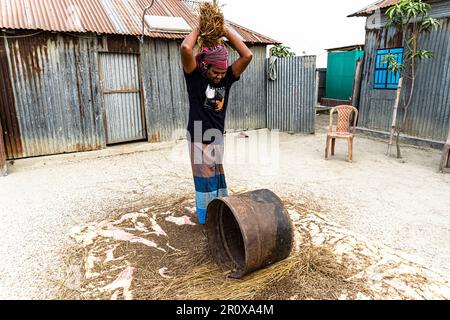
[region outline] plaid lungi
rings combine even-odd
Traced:
[[[196,206],[199,223],[204,225],[206,222],[206,212],[208,204],[214,199],[228,196],[227,186],[223,166],[223,154],[224,148],[223,144],[215,144],[189,143],[191,163],[194,179],[196,194]]]

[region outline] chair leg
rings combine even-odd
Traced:
[[[328,159],[329,147],[330,141],[330,137],[327,137],[326,143],[325,154],[325,159]]]
[[[336,140],[334,137],[332,140],[331,152],[331,156],[334,156],[335,154],[335,148]]]
[[[353,160],[353,139],[350,138],[349,141],[349,162],[352,162]]]

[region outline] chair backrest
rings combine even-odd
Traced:
[[[331,110],[330,115],[330,125],[329,132],[332,133],[333,131],[333,118],[334,112],[337,112],[338,116],[336,131],[338,133],[355,133],[355,129],[357,122],[358,114],[358,110],[354,107],[350,105],[343,105],[335,107]],[[350,127],[352,114],[354,114],[352,131],[350,131]]]

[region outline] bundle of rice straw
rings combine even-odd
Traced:
[[[211,48],[216,46],[222,44],[221,39],[223,35],[224,25],[224,16],[217,1],[215,0],[212,3],[208,2],[203,2],[199,4],[199,16],[200,14],[199,22],[200,34],[198,42],[199,48],[204,47]]]

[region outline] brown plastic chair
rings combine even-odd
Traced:
[[[358,111],[355,107],[348,105],[342,105],[334,108],[330,112],[330,124],[329,131],[327,137],[325,155],[325,159],[328,159],[329,147],[331,141],[331,156],[334,156],[335,152],[335,145],[336,139],[348,139],[348,161],[353,162],[353,141],[355,136],[355,132],[358,115]],[[338,116],[337,126],[334,132],[333,120],[333,116],[334,112],[337,112]],[[351,122],[353,113],[354,114],[353,121],[353,126],[351,129],[350,126]]]

